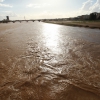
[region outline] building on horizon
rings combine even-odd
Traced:
[[[7,20],[8,22],[9,20],[9,16],[6,16]]]

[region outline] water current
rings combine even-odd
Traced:
[[[100,100],[100,30],[98,29],[94,29],[75,27],[66,26],[51,24],[40,22],[24,22],[20,23],[16,22],[17,23],[0,24],[0,100]]]

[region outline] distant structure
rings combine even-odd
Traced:
[[[24,20],[26,20],[25,17],[24,15]]]
[[[6,16],[7,19],[5,20],[9,21],[9,16]]]

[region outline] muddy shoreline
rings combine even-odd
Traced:
[[[85,21],[46,21],[44,22],[49,23],[56,24],[69,26],[78,27],[82,27],[94,29],[100,29],[100,22],[95,22],[89,21],[91,22],[87,21],[89,22]]]

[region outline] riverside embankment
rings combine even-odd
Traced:
[[[64,25],[77,27],[81,27],[94,28],[100,29],[100,21],[46,21],[44,22],[50,23]]]

